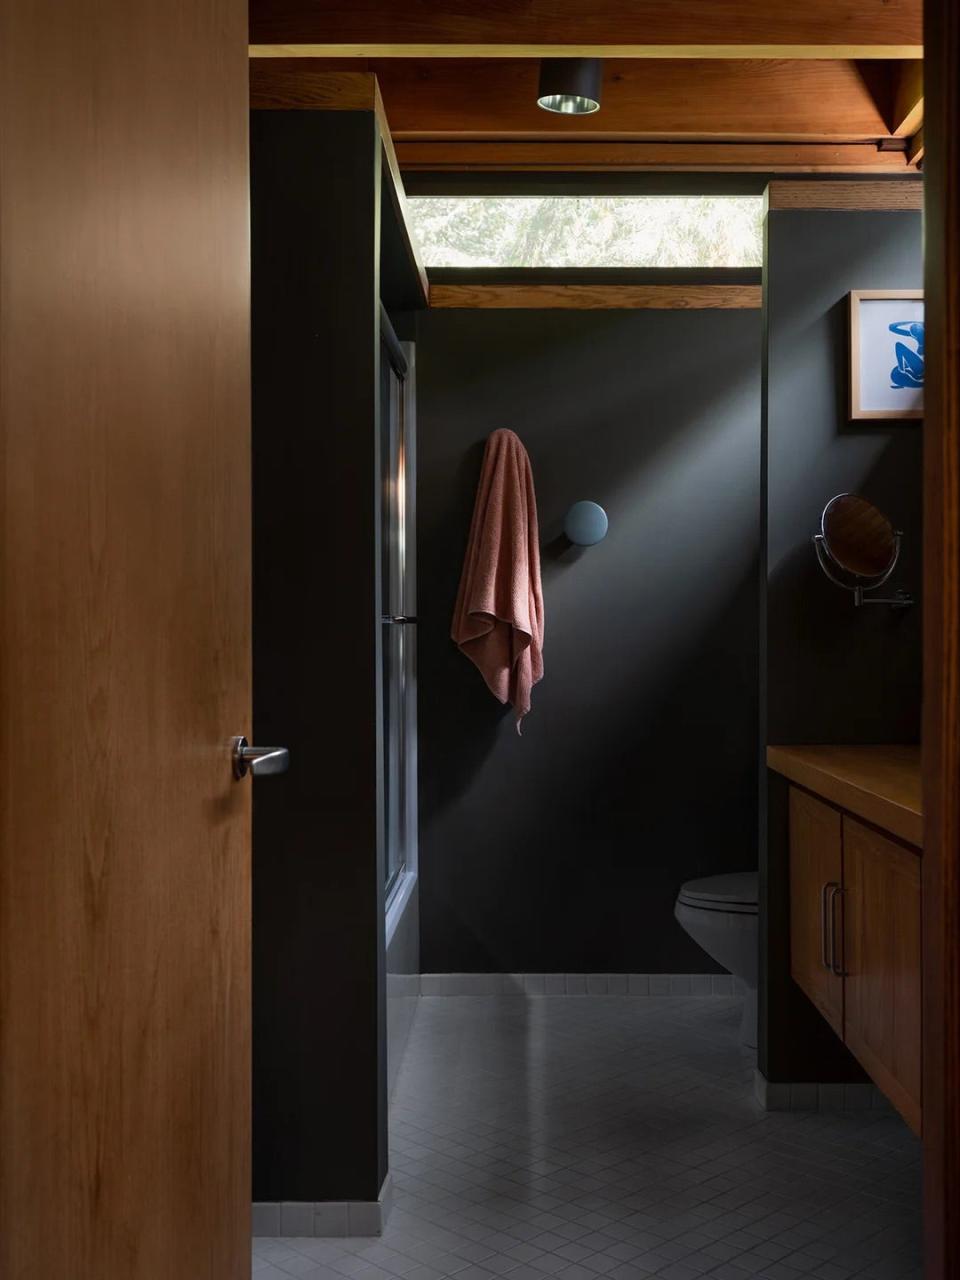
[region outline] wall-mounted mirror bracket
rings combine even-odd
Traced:
[[[903,533],[894,528],[885,515],[864,499],[851,494],[841,494],[828,503],[821,517],[821,532],[813,536],[813,542],[820,567],[832,583],[853,593],[855,607],[881,605],[895,609],[910,608],[915,602],[914,595],[901,588],[891,596],[881,597],[870,594],[886,583],[899,562]]]

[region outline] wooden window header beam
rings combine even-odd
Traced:
[[[512,309],[759,309],[761,305],[761,285],[654,285],[498,284],[481,285],[456,284],[432,284],[430,302],[432,308],[450,309],[479,308]]]
[[[923,211],[923,184],[918,180],[907,181],[825,182],[783,181],[770,183],[766,195],[767,210],[799,209],[848,211],[919,212]]]

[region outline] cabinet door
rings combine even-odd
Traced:
[[[840,948],[839,921],[834,935],[834,917],[839,917],[840,904],[837,900],[842,881],[842,825],[839,811],[796,788],[791,788],[789,797],[791,934],[791,975],[839,1035],[843,1034],[844,995]]]
[[[846,992],[846,1044],[915,1131],[919,1132],[921,1115],[921,870],[919,854],[844,816],[844,905]]]

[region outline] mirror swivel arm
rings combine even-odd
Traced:
[[[882,576],[866,587],[862,584],[852,585],[840,577],[835,570],[836,566],[827,548],[823,532],[813,536],[813,541],[818,560],[824,573],[831,582],[844,589],[853,591],[855,608],[867,605],[884,605],[896,609],[909,608],[917,602],[912,594],[902,589],[898,590],[893,597],[874,597],[866,594],[886,583],[896,567],[899,560],[902,536],[902,531],[895,531],[895,550],[889,566]]]
[[[902,588],[897,590],[893,597],[873,597],[865,595],[863,587],[855,587],[854,592],[854,603],[855,607],[867,605],[885,605],[895,609],[909,608],[916,603],[915,597],[910,593]]]

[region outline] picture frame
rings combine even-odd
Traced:
[[[851,420],[874,419],[901,420],[922,419],[924,415],[924,331],[923,290],[918,289],[852,290],[849,295],[849,416]]]

